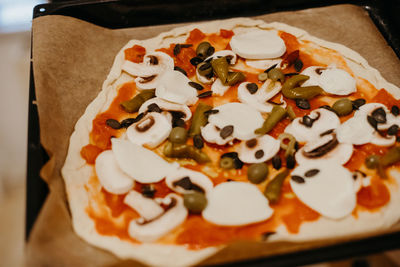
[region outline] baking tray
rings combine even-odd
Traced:
[[[400,18],[398,14],[400,10],[400,0],[392,1],[367,0],[361,1],[348,1],[288,0],[284,1],[276,0],[265,1],[261,0],[243,0],[239,1],[227,0],[193,0],[189,1],[175,0],[171,1],[153,0],[139,0],[135,1],[115,0],[107,0],[103,1],[76,1],[58,2],[36,6],[33,11],[33,18],[49,15],[63,15],[77,18],[104,27],[114,29],[186,22],[191,22],[242,16],[253,16],[282,11],[290,11],[339,4],[352,4],[360,6],[367,10],[371,18],[395,53],[400,59]],[[235,262],[235,266],[284,266],[301,265],[361,256],[393,249],[400,248],[400,232],[368,238],[304,251],[241,262]],[[30,71],[29,104],[28,141],[26,223],[26,239],[28,239],[30,231],[46,198],[48,191],[47,185],[39,176],[40,169],[47,161],[48,157],[40,142],[40,136],[39,121],[36,104],[33,69],[31,62]]]

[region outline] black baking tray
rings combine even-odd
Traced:
[[[114,29],[131,27],[146,26],[227,18],[241,16],[253,16],[282,11],[289,11],[340,4],[352,4],[360,6],[367,10],[371,18],[399,59],[400,56],[400,0],[390,1],[368,0],[353,1],[327,0],[323,1],[317,0],[263,0],[193,0],[189,1],[175,0],[170,1],[160,0],[139,0],[135,1],[117,0],[104,0],[102,1],[70,1],[56,2],[36,6],[33,11],[33,18],[49,15],[64,15],[80,19],[104,27]],[[329,261],[362,256],[383,251],[400,248],[400,232],[393,233],[314,249],[242,262],[235,262],[235,266],[288,266],[308,264],[325,261]],[[48,193],[47,185],[39,176],[40,169],[47,162],[48,157],[40,142],[39,120],[37,111],[33,71],[31,62],[30,71],[28,142],[26,222],[26,239],[30,238],[29,234]]]

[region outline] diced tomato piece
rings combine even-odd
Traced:
[[[133,47],[125,49],[124,54],[125,52],[125,59],[136,63],[140,63],[143,62],[144,55],[146,54],[146,49],[143,47],[138,45],[134,45]]]

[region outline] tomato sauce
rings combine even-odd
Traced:
[[[266,221],[245,226],[235,227],[218,226],[204,220],[200,215],[190,214],[185,222],[180,226],[176,236],[171,240],[161,242],[186,245],[191,249],[197,249],[224,244],[237,240],[260,240],[265,233],[273,233],[277,227],[283,224],[290,233],[298,233],[303,223],[318,220],[320,215],[304,204],[296,197],[291,188],[287,178],[283,185],[281,198],[277,203],[269,205],[274,211],[274,215]],[[87,212],[94,220],[98,233],[105,235],[117,236],[125,240],[136,241],[129,237],[127,229],[131,220],[140,217],[135,211],[123,203],[124,195],[113,195],[102,189],[97,191],[90,189],[99,207],[104,207],[99,211],[92,206],[88,207]],[[123,101],[129,100],[136,92],[135,83],[127,83],[120,87],[118,94],[107,111],[97,115],[93,122],[93,128],[90,134],[90,143],[82,148],[81,154],[88,164],[93,164],[98,154],[111,147],[110,138],[121,134],[121,130],[115,130],[106,125],[106,119],[122,119],[128,114],[118,105]],[[175,65],[185,70],[190,78],[195,75],[195,66],[191,65],[190,59],[196,55],[195,48],[201,41],[208,41],[212,44],[218,46],[217,50],[229,48],[229,42],[234,33],[227,30],[221,29],[219,34],[206,34],[195,28],[189,35],[185,43],[193,46],[181,48],[178,54],[174,55],[175,44],[171,44],[170,47],[158,49],[174,58]],[[220,146],[206,143],[203,149],[213,161],[206,167],[214,171],[214,175],[210,175],[215,185],[231,180],[240,181],[247,181],[247,165],[241,169],[225,171],[218,168],[220,154],[235,151],[235,146]],[[383,181],[376,177],[372,177],[370,186],[362,188],[357,195],[357,205],[370,211],[374,211],[387,204],[390,199],[390,193]],[[368,144],[361,146],[355,146],[354,155],[345,167],[352,171],[358,170],[363,164],[366,157],[371,154],[383,155],[388,149]],[[363,91],[352,94],[352,98],[365,98],[369,101],[385,103],[389,108],[399,102],[384,90],[380,90],[376,96],[365,95]],[[237,101],[237,85],[230,88],[223,97],[215,96],[197,101],[213,106],[221,105],[228,102]],[[279,32],[287,47],[286,55],[299,49],[301,45],[294,35],[283,32]],[[136,62],[142,62],[145,51],[138,46],[124,50],[126,59]],[[300,52],[299,57],[303,63],[303,68],[314,65],[324,65],[322,57],[316,57]],[[153,184],[155,191],[155,197],[161,198],[172,192],[163,181]],[[275,126],[269,134],[277,139],[291,120],[285,118]],[[310,111],[298,108],[293,100],[287,99],[287,103],[298,117],[306,115]],[[326,104],[323,96],[309,100],[312,110]],[[246,81],[257,83],[261,87],[256,74],[246,73]],[[197,171],[204,171],[205,165],[196,165],[188,164],[183,166]],[[363,88],[373,85],[364,80],[359,79],[357,84]],[[136,182],[134,190],[141,192],[143,184]],[[279,103],[281,94],[277,94],[271,101]],[[292,65],[285,73],[296,71]],[[210,90],[210,85],[204,85],[204,91]],[[189,108],[194,112],[197,104]],[[262,191],[265,185],[258,185]],[[282,160],[284,151],[280,151]],[[343,59],[336,59],[340,64]]]
[[[125,49],[124,51],[125,57],[125,59],[131,61],[135,63],[139,63],[143,62],[144,55],[146,54],[146,49],[143,47],[138,45],[134,45],[133,47]]]
[[[357,204],[371,211],[376,210],[384,206],[389,202],[390,198],[390,193],[388,189],[379,177],[371,180],[371,185],[366,187],[362,187],[357,194]]]

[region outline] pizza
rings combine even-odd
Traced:
[[[146,264],[183,266],[196,264],[236,241],[270,242],[285,241],[296,242],[355,236],[389,229],[400,220],[400,182],[399,163],[400,89],[388,82],[357,53],[342,45],[321,40],[300,29],[281,23],[272,23],[244,18],[237,18],[181,27],[147,40],[131,40],[118,53],[100,92],[90,104],[75,126],[62,174],[64,178],[74,229],[78,235],[91,244],[107,250],[124,259],[133,259]]]

